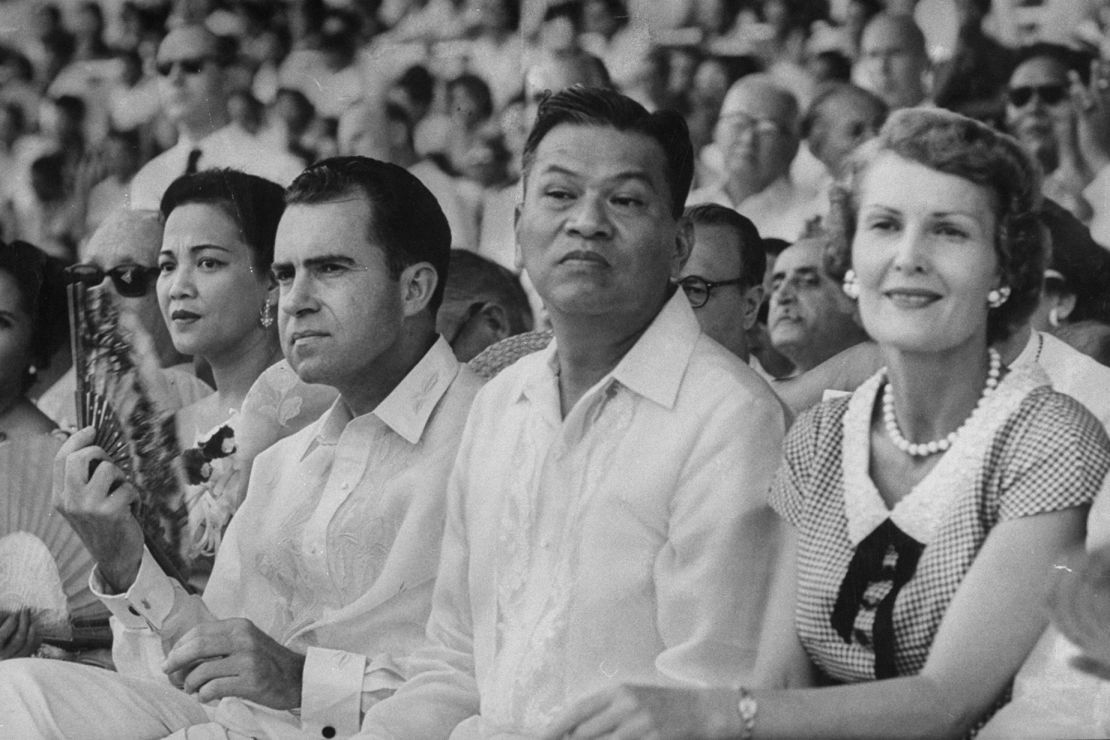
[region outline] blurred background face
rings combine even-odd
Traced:
[[[251,334],[260,331],[260,312],[267,299],[269,278],[265,270],[256,269],[253,251],[243,242],[238,223],[221,208],[211,204],[188,203],[175,208],[167,219],[158,263],[161,271],[157,286],[159,304],[175,346],[182,353],[208,358],[217,357],[236,351]]]
[[[18,397],[22,391],[22,384],[25,372],[31,361],[32,319],[26,308],[15,278],[5,271],[0,271],[0,401],[9,401]]]
[[[752,85],[730,96],[717,124],[716,137],[724,155],[725,167],[730,176],[753,181],[757,191],[762,190],[787,172],[798,147],[793,110],[785,96],[762,85]]]
[[[215,116],[222,116],[225,103],[223,88],[223,74],[216,62],[216,39],[199,27],[183,27],[170,32],[158,49],[156,60],[158,67],[158,89],[164,112],[172,122],[206,123]]]
[[[885,18],[879,18],[866,27],[861,40],[860,69],[861,84],[884,100],[893,109],[915,105],[924,97],[924,74],[927,68],[927,61],[922,50],[918,49],[903,27]]]
[[[844,165],[848,157],[860,144],[876,135],[877,131],[873,123],[874,113],[854,96],[838,95],[827,100],[821,107],[810,131],[809,148],[816,158],[824,164],[831,175],[838,177],[842,174]]]
[[[1067,70],[1059,61],[1044,57],[1036,57],[1021,63],[1011,76],[1007,89],[1006,120],[1007,130],[1044,164],[1049,161],[1054,162],[1057,151],[1055,125],[1067,116],[1070,102],[1067,95]]]

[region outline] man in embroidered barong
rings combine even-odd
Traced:
[[[524,265],[550,313],[555,339],[546,349],[523,358],[491,381],[476,398],[449,486],[447,524],[425,647],[411,657],[413,676],[391,697],[371,708],[363,722],[364,737],[412,739],[538,736],[560,711],[587,692],[633,676],[649,682],[690,685],[736,680],[751,668],[777,542],[764,498],[783,436],[783,415],[773,393],[752,369],[702,332],[688,300],[675,285],[690,250],[691,228],[681,217],[693,169],[693,153],[684,120],[673,111],[651,113],[620,93],[574,86],[543,101],[524,152],[525,195],[516,212],[516,234]]]
[[[231,521],[203,598],[188,594],[157,567],[128,508],[138,495],[107,460],[90,475],[90,462],[107,458],[86,428],[69,439],[54,463],[57,504],[97,560],[90,584],[113,613],[115,673],[58,661],[6,661],[0,677],[0,735],[7,737],[226,737],[349,736],[358,730],[364,710],[397,687],[405,676],[399,662],[421,642],[429,611],[444,519],[446,481],[479,379],[456,360],[448,343],[435,333],[435,317],[447,275],[451,232],[434,197],[405,169],[359,156],[320,161],[300,175],[286,193],[287,206],[277,229],[273,277],[279,288],[278,319],[284,354],[302,381],[336,386],[340,396],[319,420],[257,456],[244,503]]]

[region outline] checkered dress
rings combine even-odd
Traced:
[[[895,675],[914,675],[922,669],[944,613],[992,527],[999,521],[1090,504],[1110,467],[1110,443],[1102,426],[1076,400],[1051,390],[1039,365],[1013,369],[969,419],[959,439],[926,477],[892,509],[887,509],[868,474],[869,440],[872,414],[883,379],[877,374],[852,395],[817,406],[798,419],[785,441],[785,459],[771,490],[771,505],[798,529],[798,600],[795,618],[800,639],[813,662],[834,682],[855,682],[876,679],[874,643],[875,605],[889,592],[890,582],[876,581],[863,592],[847,642],[829,620],[857,545],[888,520],[923,547],[912,576],[895,596],[892,616]]]

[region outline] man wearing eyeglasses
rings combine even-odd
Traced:
[[[726,207],[715,204],[703,204],[686,208],[684,216],[693,226],[693,249],[683,269],[679,284],[689,300],[702,331],[745,362],[749,362],[749,351],[746,336],[756,320],[763,296],[762,282],[766,266],[766,258],[758,232],[749,219]]]
[[[237,127],[229,125],[227,65],[229,61],[225,43],[202,25],[176,27],[168,33],[159,46],[156,57],[157,85],[162,111],[177,130],[178,140],[175,145],[150,161],[135,175],[130,187],[130,207],[157,210],[162,195],[173,180],[182,175],[205,169],[231,167],[287,186],[302,168],[302,163],[291,154],[267,145]]]
[[[154,287],[158,272],[156,261],[162,238],[163,220],[159,211],[125,210],[116,212],[102,223],[90,238],[83,251],[83,261],[66,269],[66,277],[69,282],[82,282],[89,286],[106,284],[115,295],[121,310],[129,312],[135,317],[151,339],[166,382],[166,398],[172,412],[212,393],[212,388],[196,377],[191,364],[175,350],[158,306]],[[72,368],[38,399],[38,407],[63,428],[70,428],[77,422],[74,405],[75,375]]]
[[[780,238],[792,241],[798,237],[808,220],[819,213],[813,195],[797,187],[790,177],[790,167],[799,147],[799,108],[794,96],[765,75],[748,75],[732,85],[725,97],[714,133],[714,144],[721,157],[722,181],[694,190],[686,204],[716,203],[732,208],[751,220],[762,236]]]

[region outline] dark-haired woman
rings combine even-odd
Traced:
[[[276,323],[276,287],[270,276],[276,230],[283,208],[283,189],[269,180],[232,170],[210,170],[176,179],[162,197],[161,210],[166,220],[159,259],[158,302],[176,350],[204,361],[212,371],[216,392],[177,412],[178,437],[184,446],[193,445],[202,458],[191,452],[184,457],[190,486],[186,496],[190,522],[185,538],[187,560],[214,555],[221,533],[238,504],[248,472],[234,456],[234,437],[218,430],[239,410],[251,386],[264,370],[282,358]],[[212,434],[219,434],[219,444],[209,444]]]

